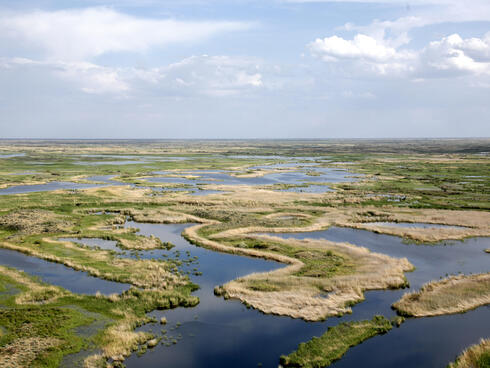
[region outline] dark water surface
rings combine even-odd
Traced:
[[[249,273],[272,270],[283,266],[274,262],[218,253],[192,246],[178,235],[187,225],[133,224],[132,227],[139,227],[143,234],[153,234],[176,245],[175,251],[198,257],[198,268],[203,276],[191,276],[202,288],[194,294],[200,297],[200,304],[194,308],[180,308],[168,311],[155,311],[151,313],[158,320],[164,315],[169,322],[164,327],[158,323],[146,325],[140,330],[151,331],[158,336],[167,336],[167,340],[140,357],[133,355],[126,361],[127,367],[256,367],[260,364],[265,367],[277,367],[279,356],[295,350],[299,343],[323,334],[329,326],[333,326],[343,321],[369,319],[378,313],[390,318],[396,313],[389,307],[404,294],[406,290],[369,291],[365,293],[366,300],[353,307],[353,313],[339,318],[330,318],[323,322],[306,322],[285,317],[265,315],[256,310],[248,309],[238,301],[228,300],[213,295],[213,287]],[[487,336],[490,330],[490,308],[484,307],[464,314],[421,319],[408,319],[404,324],[385,335],[376,337],[350,350],[335,366],[350,367],[445,367],[461,350]],[[282,234],[286,237],[326,237],[338,241],[346,241],[368,247],[372,250],[407,258],[417,266],[417,271],[406,274],[412,286],[417,288],[425,282],[459,271],[466,273],[488,271],[490,264],[482,250],[489,247],[489,238],[470,239],[465,242],[454,242],[446,246],[425,246],[405,244],[399,238],[352,229],[332,228],[327,232]],[[167,330],[166,334],[162,334],[161,329]]]
[[[139,234],[156,236],[175,245],[174,249],[132,252],[124,251],[111,241],[86,238],[70,238],[62,239],[116,251],[122,257],[139,257],[145,259],[178,259],[182,261],[181,271],[187,273],[202,288],[195,293],[200,299],[200,304],[193,308],[179,308],[167,311],[154,311],[150,314],[158,320],[164,315],[168,321],[167,326],[156,323],[143,326],[139,330],[152,331],[156,336],[167,337],[158,346],[141,356],[134,354],[124,363],[129,367],[255,367],[260,364],[265,367],[277,367],[279,356],[294,351],[300,343],[323,334],[329,326],[334,326],[341,322],[369,319],[379,313],[389,318],[396,315],[390,306],[404,294],[407,290],[370,291],[365,293],[366,300],[353,307],[353,313],[339,318],[330,318],[323,322],[307,322],[287,317],[267,315],[246,307],[238,301],[226,300],[213,294],[214,287],[249,273],[273,270],[285,266],[275,262],[215,252],[191,245],[180,234],[185,228],[195,224],[151,224],[127,222],[124,227],[139,228]],[[375,337],[349,350],[344,357],[332,366],[339,367],[443,367],[466,347],[489,335],[490,329],[490,307],[482,307],[464,314],[409,320],[385,335]],[[345,241],[396,257],[406,257],[417,267],[416,271],[406,274],[412,288],[417,289],[425,282],[453,273],[489,272],[490,260],[483,250],[490,247],[490,238],[475,238],[460,242],[453,241],[438,245],[424,245],[406,244],[400,238],[362,230],[333,227],[323,231],[304,233],[270,234],[283,237],[328,239],[335,241]],[[48,262],[10,250],[0,249],[0,264],[15,267],[37,276],[46,282],[64,287],[74,292],[93,294],[97,291],[107,294],[127,290],[128,285],[101,280],[59,264]]]
[[[321,231],[279,234],[270,232],[268,235],[286,238],[304,239],[308,238],[315,239],[325,239],[336,242],[346,242],[367,248],[374,252],[382,253],[398,258],[406,257],[416,268],[415,272],[405,273],[412,288],[418,289],[426,282],[448,275],[462,273],[466,274],[490,271],[490,257],[483,251],[490,247],[490,238],[470,238],[463,241],[447,241],[434,245],[420,245],[404,242],[403,238],[382,234],[378,234],[365,230],[335,227],[331,227]]]
[[[6,249],[0,249],[0,264],[4,266],[14,267],[31,275],[39,277],[44,282],[62,287],[74,293],[87,294],[96,294],[98,291],[103,294],[108,295],[114,293],[120,293],[128,289],[131,285],[100,279],[89,275],[85,272],[75,270],[58,263],[50,262],[15,251]]]
[[[369,291],[365,293],[366,300],[354,306],[352,314],[315,323],[285,317],[266,315],[246,307],[238,301],[226,300],[213,294],[214,287],[250,273],[270,271],[285,266],[275,262],[215,252],[191,245],[180,234],[187,227],[194,224],[149,224],[129,222],[124,226],[140,228],[140,234],[156,236],[175,245],[174,249],[131,252],[118,248],[114,242],[97,239],[64,239],[95,247],[116,251],[119,257],[154,259],[178,258],[183,262],[179,269],[202,287],[195,293],[200,299],[200,304],[193,308],[179,308],[167,311],[156,311],[149,313],[159,319],[164,315],[169,322],[165,326],[158,323],[145,325],[139,330],[152,331],[159,337],[168,336],[159,345],[140,357],[135,353],[124,362],[129,367],[169,367],[173,368],[208,367],[278,367],[279,355],[291,353],[301,343],[323,334],[329,326],[334,326],[341,322],[369,319],[379,313],[389,318],[396,315],[390,306],[408,290]],[[490,307],[486,306],[463,314],[409,320],[385,335],[374,337],[349,350],[333,367],[443,367],[465,348],[490,335]],[[372,251],[396,257],[405,257],[417,268],[406,275],[413,291],[427,282],[451,274],[490,272],[490,256],[482,251],[490,247],[490,238],[473,238],[462,242],[449,241],[436,245],[405,244],[401,238],[354,229],[333,227],[323,231],[303,233],[269,234],[284,237],[325,239],[367,247]],[[356,180],[352,173],[344,170],[318,167],[314,164],[289,163],[259,166],[255,169],[284,168],[300,165],[305,166],[296,171],[275,173],[251,178],[230,176],[227,171],[209,170],[189,172],[200,176],[196,179],[164,177],[149,178],[148,182],[185,184],[193,188],[176,188],[167,190],[193,190],[197,196],[208,194],[214,191],[196,190],[200,184],[247,185],[330,183]],[[45,282],[63,287],[75,293],[95,294],[99,290],[102,294],[119,293],[129,288],[129,285],[99,279],[56,263],[49,262],[6,249],[0,249],[0,264],[13,267],[39,277]],[[129,185],[114,180],[112,174],[86,178],[104,184],[84,184],[64,182],[53,182],[45,184],[16,186],[0,190],[0,195],[64,189],[80,189],[108,185]],[[144,163],[146,158],[132,156],[116,156],[130,161],[108,161],[82,162],[87,165],[138,163]],[[328,186],[314,184],[288,190],[319,192],[329,190]],[[306,175],[315,171],[319,176]],[[154,174],[169,175],[168,171]]]
[[[479,342],[480,337],[488,337],[490,333],[490,306],[485,306],[463,314],[407,320],[400,328],[396,328],[385,335],[374,337],[355,347],[351,348],[347,354],[332,366],[337,368],[344,367],[424,367],[443,368],[447,366],[448,362],[455,359],[458,354],[468,346]]]

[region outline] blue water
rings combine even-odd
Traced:
[[[490,238],[470,238],[463,241],[448,241],[435,245],[420,245],[406,242],[401,238],[389,235],[379,234],[364,230],[336,227],[331,227],[325,230],[310,232],[288,233],[279,234],[270,232],[268,235],[284,238],[307,239],[324,239],[336,242],[348,242],[352,244],[365,247],[374,252],[385,254],[398,258],[406,257],[416,268],[416,272],[405,273],[412,287],[418,289],[425,282],[452,274],[465,273],[463,274],[486,272],[490,272],[490,257],[483,251],[490,247]]]
[[[165,327],[158,323],[145,325],[140,330],[150,331],[162,337],[161,329],[166,328],[170,341],[175,338],[178,342],[167,347],[161,344],[140,357],[134,353],[126,362],[127,367],[255,367],[260,363],[265,367],[277,367],[279,356],[295,350],[299,343],[323,334],[329,326],[334,326],[341,322],[368,319],[379,313],[392,318],[395,314],[390,305],[399,299],[407,290],[370,291],[365,293],[366,300],[353,307],[353,313],[339,318],[330,318],[323,322],[307,322],[290,318],[263,314],[236,301],[214,296],[213,287],[249,273],[270,271],[285,266],[278,263],[259,259],[219,253],[191,245],[180,234],[185,228],[195,224],[150,224],[127,222],[124,227],[138,228],[140,234],[156,236],[175,245],[174,249],[131,252],[120,249],[111,241],[87,238],[67,238],[79,243],[117,251],[121,257],[139,257],[145,259],[170,259],[183,261],[179,269],[202,287],[195,294],[201,299],[198,307],[150,312],[158,320],[164,315],[169,322]],[[463,349],[489,334],[490,328],[490,307],[482,307],[464,314],[420,319],[409,319],[399,328],[394,329],[385,335],[375,337],[349,350],[341,360],[335,363],[334,367],[443,367]],[[490,263],[483,250],[490,247],[489,238],[476,238],[461,242],[449,242],[445,245],[425,245],[405,244],[400,238],[359,230],[334,227],[324,231],[305,233],[271,234],[284,237],[327,239],[335,241],[347,241],[396,257],[406,257],[417,267],[416,271],[406,274],[413,289],[428,281],[455,272],[488,272]],[[97,279],[59,264],[48,262],[13,251],[0,249],[0,264],[12,266],[38,276],[47,282],[64,287],[74,292],[93,294],[98,290],[105,294],[123,291],[129,286]]]
[[[161,328],[168,329],[167,334],[180,341],[169,347],[160,345],[140,357],[134,354],[126,362],[127,367],[256,367],[260,363],[265,367],[277,367],[280,354],[287,354],[296,349],[299,343],[323,334],[330,327],[344,321],[369,319],[378,313],[390,318],[396,314],[390,306],[408,290],[369,291],[365,293],[366,300],[353,307],[353,314],[314,323],[264,314],[252,309],[248,309],[238,301],[226,300],[213,294],[214,287],[250,273],[270,271],[285,266],[275,262],[219,253],[193,246],[180,236],[181,232],[193,224],[165,225],[128,222],[125,226],[138,227],[141,234],[158,236],[162,241],[169,241],[177,246],[171,250],[123,251],[113,242],[96,239],[69,239],[92,247],[96,246],[117,252],[117,256],[148,259],[170,259],[183,261],[179,269],[202,287],[195,293],[201,300],[197,307],[151,312],[158,319],[165,315],[169,325],[151,324],[139,328],[161,336]],[[490,332],[490,307],[482,307],[463,314],[420,319],[409,319],[400,327],[382,336],[377,336],[349,350],[341,360],[335,363],[334,367],[443,367],[466,347],[477,342],[482,337],[488,337]],[[416,267],[416,271],[406,274],[412,290],[420,288],[425,282],[461,272],[465,274],[490,271],[490,256],[482,251],[490,247],[490,238],[473,238],[462,242],[450,241],[436,245],[407,244],[400,238],[361,230],[333,227],[323,231],[304,233],[269,234],[282,237],[326,239],[339,242],[348,242],[395,257],[406,257]],[[16,267],[36,276],[49,283],[60,286],[77,293],[94,294],[98,291],[107,294],[125,291],[130,285],[101,280],[59,264],[45,261],[13,251],[0,249],[0,264]],[[234,177],[223,171],[190,172],[201,177],[196,180],[181,178],[149,178],[150,182],[187,184],[194,190],[201,184],[247,185],[292,184],[352,181],[356,179],[348,171],[305,165],[299,171],[268,174],[258,178]],[[11,194],[60,189],[79,189],[103,185],[54,182],[48,184],[12,187],[0,190],[0,194]],[[128,185],[117,181],[112,175],[91,177],[87,179],[113,185]],[[327,186],[311,185],[306,188],[291,188],[295,191],[329,190]],[[307,176],[306,171],[318,171],[321,176]],[[194,194],[207,194],[212,191],[202,190]]]
[[[398,300],[407,290],[370,291],[365,293],[366,300],[353,307],[353,313],[339,318],[330,318],[323,322],[312,323],[279,316],[265,315],[256,310],[248,309],[238,301],[224,299],[213,295],[213,288],[230,280],[254,272],[262,272],[275,269],[282,266],[274,262],[218,253],[193,246],[177,235],[186,225],[132,224],[132,228],[138,226],[143,234],[152,234],[176,244],[174,251],[185,252],[191,257],[198,255],[198,268],[204,275],[192,277],[202,288],[194,294],[200,297],[200,304],[194,308],[180,308],[168,311],[155,311],[150,314],[159,320],[163,315],[169,321],[168,325],[152,324],[144,326],[140,330],[151,331],[161,337],[161,329],[165,328],[170,339],[178,340],[177,344],[169,346],[159,345],[142,356],[132,355],[126,362],[127,367],[255,367],[260,363],[265,367],[277,367],[279,356],[295,350],[299,343],[323,334],[328,327],[344,321],[368,319],[379,313],[387,317],[396,316],[390,305]],[[383,336],[378,336],[350,350],[343,359],[336,364],[347,367],[396,367],[443,367],[466,346],[475,343],[489,332],[490,308],[484,307],[461,315],[407,320],[402,326]],[[446,246],[420,246],[403,244],[401,239],[357,230],[336,228],[327,235],[355,243],[360,243],[376,251],[389,250],[392,255],[406,256],[417,265],[417,271],[407,274],[413,287],[418,287],[425,282],[460,268],[465,272],[488,271],[489,265],[482,250],[489,246],[488,239],[479,238]],[[306,237],[315,233],[284,234],[284,236]],[[464,333],[459,332],[465,326]],[[391,351],[385,351],[388,345]]]
[[[65,190],[84,189],[96,187],[100,187],[102,185],[92,184],[86,184],[70,182],[59,182],[55,181],[48,183],[44,184],[24,185],[20,185],[8,187],[0,190],[0,195],[18,194],[36,192],[52,191],[56,190],[65,189]]]
[[[128,289],[130,285],[101,279],[91,276],[84,272],[74,270],[61,264],[50,262],[15,251],[6,249],[0,249],[0,265],[13,267],[34,276],[38,276],[44,282],[62,287],[75,293],[86,294],[95,294],[98,292],[107,295],[114,293],[120,293]]]
[[[445,225],[440,224],[422,223],[414,223],[392,222],[370,222],[372,223],[367,223],[369,224],[377,226],[395,227],[406,228],[422,228],[426,229],[431,228],[449,228],[447,229],[456,228],[460,228],[463,226]]]
[[[311,184],[306,183],[332,183],[353,181],[357,180],[353,173],[344,170],[312,166],[304,169],[266,174],[258,177],[234,176],[230,172],[205,170],[189,171],[181,173],[181,177],[170,176],[158,177],[151,177],[146,180],[152,183],[171,183],[182,184],[193,187],[206,184],[225,185],[268,185],[279,184],[302,185],[301,187],[296,187],[285,189],[285,191],[316,193],[323,193],[333,190],[327,186]],[[158,175],[176,175],[176,173],[159,171],[152,173]],[[319,173],[319,176],[306,175],[308,171]],[[186,178],[185,175],[198,176],[191,178]],[[283,164],[279,164],[269,167],[272,168]],[[286,164],[296,166],[298,164]]]
[[[25,156],[25,153],[15,153],[11,154],[0,154],[0,159],[3,158],[8,158],[21,157]]]
[[[91,176],[84,179],[88,181],[98,182],[104,184],[99,184],[67,182],[61,182],[55,181],[44,184],[22,185],[13,186],[1,189],[0,190],[0,195],[8,195],[59,190],[62,189],[67,190],[71,190],[92,188],[101,187],[109,185],[123,185],[162,192],[183,191],[189,191],[189,195],[195,195],[199,196],[211,194],[223,193],[222,191],[210,190],[205,190],[196,186],[191,188],[170,188],[166,189],[162,188],[142,186],[130,183],[121,182],[113,179],[115,175],[101,175],[97,176]]]

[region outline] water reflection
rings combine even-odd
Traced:
[[[193,246],[177,235],[185,226],[146,224],[130,224],[140,228],[144,235],[154,234],[164,240],[171,240],[180,252],[188,252],[189,256],[198,255],[199,269],[204,275],[193,277],[202,287],[197,293],[201,301],[197,307],[189,309],[183,308],[167,311],[155,311],[151,313],[158,320],[164,315],[170,323],[164,327],[157,323],[144,326],[142,330],[151,331],[159,336],[167,336],[159,346],[140,357],[133,355],[126,362],[127,367],[159,367],[163,365],[174,367],[247,367],[256,366],[260,363],[265,367],[277,367],[279,355],[294,351],[299,343],[323,334],[329,326],[333,326],[343,321],[369,319],[378,313],[390,318],[396,314],[389,306],[403,295],[406,290],[371,291],[365,293],[366,300],[353,307],[353,314],[337,318],[330,318],[323,322],[310,323],[285,317],[265,315],[257,311],[248,309],[238,301],[229,301],[213,296],[213,287],[245,274],[275,269],[282,266],[273,262],[217,253]],[[490,321],[490,308],[485,307],[461,315],[411,320],[384,336],[376,337],[350,350],[338,364],[344,367],[377,366],[427,367],[444,366],[464,347],[476,342],[488,332],[488,325],[481,321]],[[356,230],[336,228],[331,230],[327,237],[367,246],[373,250],[397,256],[406,256],[418,266],[417,271],[407,274],[413,287],[459,268],[464,272],[488,271],[488,262],[470,262],[483,249],[489,246],[488,239],[480,238],[444,247],[407,245],[398,238]],[[314,233],[283,235],[301,237],[315,237]],[[457,332],[465,325],[465,333]],[[165,334],[160,333],[163,327],[167,330]],[[390,346],[391,351],[385,352],[386,346]],[[325,237],[324,233],[317,237]],[[448,250],[453,253],[444,254]]]
[[[490,238],[470,238],[463,241],[448,241],[442,242],[437,245],[430,245],[407,243],[403,238],[382,234],[378,234],[365,230],[335,227],[331,227],[325,230],[310,232],[288,233],[269,233],[268,235],[286,238],[304,239],[308,238],[315,239],[324,239],[336,242],[347,242],[368,248],[372,251],[389,255],[398,258],[405,257],[416,267],[416,271],[406,274],[412,288],[418,289],[426,282],[451,274],[489,272],[490,264],[487,257],[482,256],[484,250],[490,247]]]
[[[37,276],[44,282],[62,287],[74,293],[89,294],[95,294],[99,292],[106,295],[114,293],[120,293],[128,289],[130,285],[101,279],[91,276],[84,272],[74,270],[61,264],[50,262],[15,251],[6,249],[0,249],[0,264],[22,270],[31,275]]]

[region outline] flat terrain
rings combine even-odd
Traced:
[[[0,263],[0,366],[55,367],[78,355],[75,365],[98,366],[106,363],[117,366],[133,355],[179,343],[165,338],[166,333],[148,332],[144,327],[156,323],[150,312],[205,304],[196,294],[201,280],[208,280],[200,271],[199,260],[179,249],[166,237],[145,233],[136,228],[145,224],[189,224],[181,235],[192,244],[216,252],[279,262],[282,266],[270,271],[240,275],[213,286],[216,297],[239,300],[246,306],[267,314],[286,316],[306,321],[331,321],[333,316],[353,315],[354,321],[330,328],[322,337],[300,346],[295,353],[284,351],[282,361],[286,366],[323,367],[340,358],[349,348],[381,332],[388,332],[393,324],[386,318],[355,320],[357,307],[362,308],[367,293],[382,290],[399,290],[410,287],[409,276],[423,274],[424,269],[407,258],[377,252],[347,239],[337,240],[283,238],[275,234],[319,231],[331,228],[350,229],[403,239],[407,243],[440,247],[447,242],[463,248],[465,238],[486,241],[490,235],[490,140],[330,141],[0,141],[0,246],[7,252]],[[488,304],[488,269],[478,270],[483,275],[456,276],[424,286],[416,295],[413,289],[394,306],[403,315],[420,317],[456,313]],[[64,282],[68,274],[86,281],[83,293],[70,287],[75,283]],[[353,338],[340,344],[334,341],[334,331],[351,330]],[[61,268],[50,276],[29,265],[57,265]],[[389,308],[390,304],[378,306],[380,314]],[[478,252],[487,257],[488,244]]]
[[[408,316],[423,317],[465,312],[480,306],[490,304],[490,273],[482,274],[463,276],[454,276],[438,281],[431,282],[423,286],[420,291],[406,294],[402,297],[403,298],[392,306],[402,314]]]

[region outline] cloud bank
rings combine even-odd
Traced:
[[[251,91],[264,87],[263,77],[260,72],[261,66],[258,60],[225,56],[213,56],[204,55],[190,57],[176,63],[156,68],[114,67],[106,67],[88,62],[39,61],[23,58],[0,58],[0,71],[7,71],[11,73],[22,73],[28,71],[34,71],[44,74],[49,74],[58,79],[70,83],[73,87],[90,94],[110,94],[129,97],[127,96],[144,91],[162,95],[178,97],[199,95],[220,97],[246,94]]]
[[[226,32],[245,30],[251,27],[251,23],[224,21],[184,21],[169,19],[157,19],[138,17],[121,13],[106,7],[51,11],[36,11],[25,13],[13,13],[5,12],[0,15],[0,39],[14,40],[29,48],[36,49],[49,59],[64,60],[88,60],[106,53],[115,52],[145,52],[152,48],[183,42],[192,43]]]
[[[470,38],[464,39],[457,34],[453,34],[436,41],[432,41],[424,48],[417,50],[411,50],[399,47],[391,47],[388,40],[378,39],[362,34],[358,34],[351,40],[335,36],[328,37],[311,42],[308,46],[312,54],[329,63],[341,61],[344,68],[359,69],[383,75],[395,75],[413,78],[426,78],[455,77],[464,75],[485,76],[490,76],[490,31],[482,38]]]

